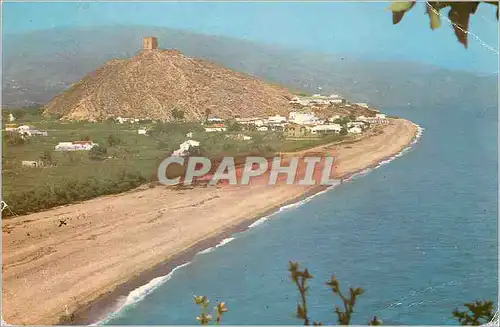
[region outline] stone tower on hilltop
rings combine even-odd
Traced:
[[[157,49],[157,38],[155,37],[143,37],[143,50],[150,50]]]

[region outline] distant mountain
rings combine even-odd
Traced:
[[[497,99],[497,76],[480,76],[470,73],[453,71],[411,62],[371,62],[359,59],[347,54],[319,54],[293,49],[285,49],[270,45],[263,45],[236,39],[198,34],[164,28],[136,26],[115,26],[72,29],[57,29],[20,35],[3,35],[3,106],[20,106],[35,103],[46,103],[59,93],[111,59],[123,59],[133,57],[141,46],[141,36],[154,35],[158,37],[160,47],[166,49],[177,49],[187,56],[206,59],[233,70],[242,72],[270,82],[282,85],[292,90],[314,93],[339,93],[354,102],[367,102],[375,106],[427,106],[438,102],[444,104],[461,97],[475,106],[481,106],[481,101]]]

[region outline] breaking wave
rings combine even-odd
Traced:
[[[127,297],[117,303],[116,309],[104,319],[92,325],[98,325],[103,324],[117,316],[123,309],[140,301],[160,286],[164,284],[171,279],[174,273],[178,270],[190,264],[191,261],[178,266],[172,270],[169,274],[152,279],[149,283],[139,287],[131,292]],[[229,243],[235,239],[237,235],[241,234],[251,229],[262,225],[272,216],[281,212],[299,207],[304,204],[310,201],[314,198],[330,191],[339,185],[342,185],[340,179],[336,184],[332,185],[327,188],[304,199],[291,204],[285,205],[281,207],[276,211],[268,215],[257,220],[248,226],[248,228],[242,233],[234,234],[234,237],[225,238],[220,243],[213,247],[210,247],[197,253],[196,255],[206,254],[212,252],[216,249]],[[425,129],[415,124],[418,129],[417,135],[408,146],[394,156],[380,162],[374,167],[363,170],[350,176],[346,181],[365,175],[373,170],[378,168],[394,160],[409,151],[420,139]],[[403,303],[396,302],[392,305],[399,305]],[[421,303],[417,303],[413,305],[418,305]]]

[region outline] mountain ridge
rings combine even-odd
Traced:
[[[338,93],[351,102],[366,102],[376,107],[384,106],[403,107],[409,103],[413,106],[428,106],[437,101],[444,104],[468,92],[469,96],[465,100],[476,106],[488,98],[497,97],[497,75],[485,76],[468,72],[456,71],[420,63],[406,62],[381,62],[364,60],[347,53],[340,54],[313,53],[306,50],[285,48],[222,36],[207,35],[161,27],[133,26],[70,28],[3,36],[3,106],[20,107],[35,103],[44,104],[66,88],[109,60],[115,58],[128,58],[136,54],[140,46],[140,38],[145,35],[155,35],[159,37],[161,47],[178,49],[187,56],[210,60],[225,67],[256,77],[270,83],[282,85],[293,91],[311,93]]]

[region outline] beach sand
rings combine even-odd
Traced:
[[[122,296],[154,277],[167,274],[176,265],[190,260],[197,252],[215,244],[237,230],[243,230],[255,220],[276,210],[281,206],[308,196],[325,188],[316,186],[280,185],[270,186],[255,183],[248,186],[199,187],[185,190],[172,190],[160,185],[154,188],[143,188],[118,195],[106,196],[33,214],[3,220],[3,276],[2,319],[9,324],[56,324],[64,314],[76,312],[76,323],[88,323],[105,313],[118,296]],[[336,158],[334,177],[341,178],[375,165],[381,161],[395,155],[409,145],[417,133],[417,127],[411,122],[401,119],[391,119],[390,124],[381,128],[381,132],[362,137],[357,142],[322,146],[307,151],[323,151],[333,154]],[[59,226],[61,220],[66,220],[66,225]]]

